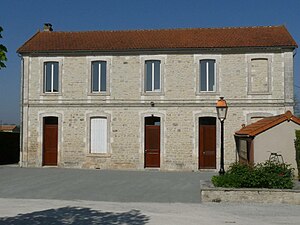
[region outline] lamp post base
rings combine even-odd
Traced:
[[[219,171],[219,175],[224,175],[225,173],[224,167],[223,169],[222,167]]]

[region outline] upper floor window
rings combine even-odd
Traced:
[[[161,91],[161,61],[159,60],[149,60],[145,61],[145,91],[148,92],[154,92]]]
[[[249,93],[253,94],[268,93],[269,93],[270,90],[269,85],[269,62],[268,58],[252,58],[250,62],[249,84]]]
[[[93,61],[92,64],[92,81],[91,83],[92,87],[92,91],[93,93],[106,92],[107,74],[107,65],[106,61]]]
[[[44,65],[44,92],[47,93],[55,93],[59,92],[59,63],[57,62],[45,62]]]
[[[215,92],[216,90],[216,61],[212,59],[207,59],[209,60],[200,60],[200,78],[199,80],[200,86],[199,88],[200,92]]]

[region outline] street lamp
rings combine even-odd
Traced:
[[[226,119],[227,111],[228,107],[226,102],[224,99],[224,97],[220,97],[220,98],[217,102],[216,107],[218,119],[220,120],[221,124],[221,151],[220,164],[220,168],[219,173],[220,175],[224,175],[225,174],[224,165],[224,120]]]

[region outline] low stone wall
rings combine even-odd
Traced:
[[[243,188],[239,189],[231,188],[218,188],[214,187],[210,182],[201,182],[201,191],[200,189],[201,195],[201,202],[238,202],[261,203],[280,203],[293,204],[300,205],[300,190],[273,189],[251,189]]]

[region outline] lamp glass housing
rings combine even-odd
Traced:
[[[227,105],[226,100],[224,100],[224,97],[220,97],[220,98],[217,102],[216,107],[218,119],[221,121],[224,121],[226,119],[228,106]]]
[[[220,121],[224,121],[226,119],[227,113],[227,107],[217,107],[217,114],[218,118]]]

